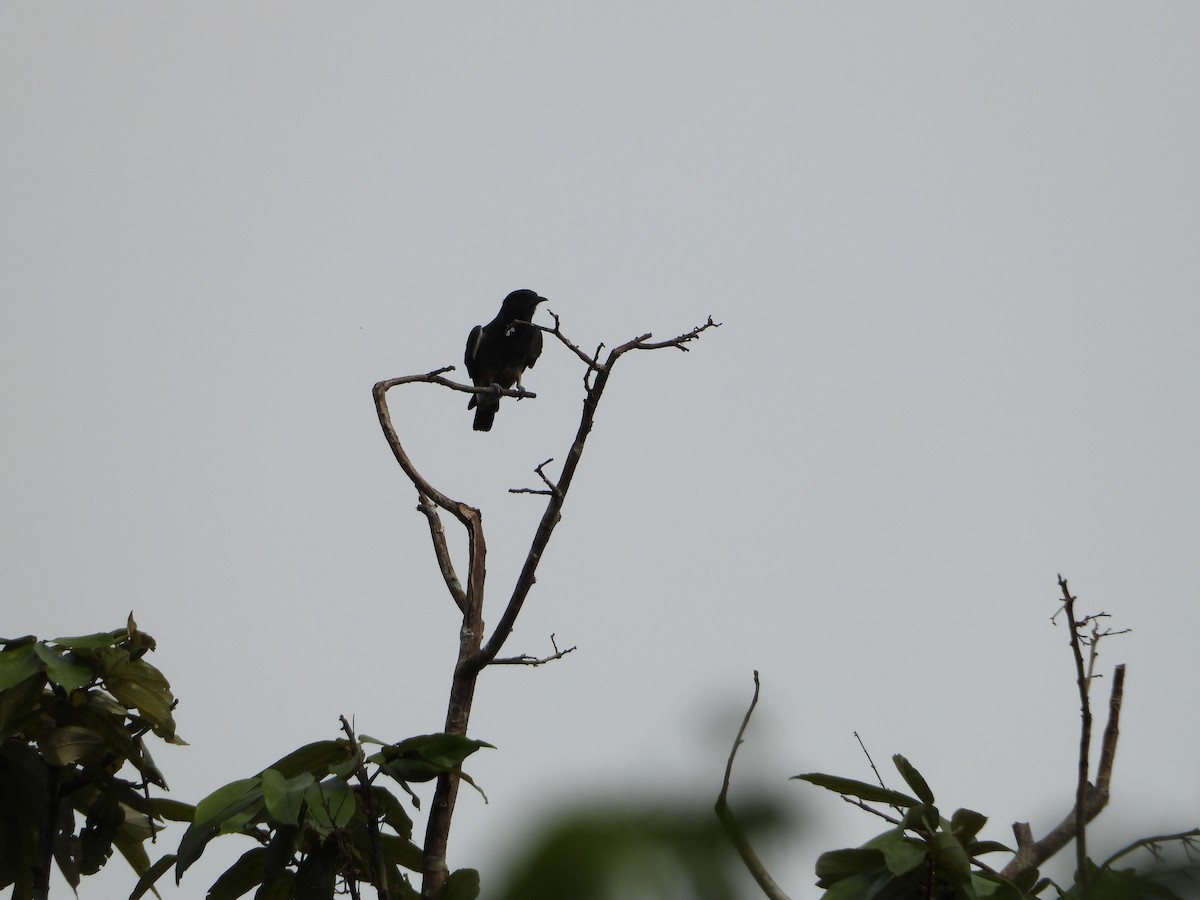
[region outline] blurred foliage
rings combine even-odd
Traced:
[[[897,754],[892,761],[914,796],[878,785],[819,773],[799,775],[794,777],[832,791],[895,823],[893,827],[858,847],[822,853],[816,864],[817,886],[825,889],[824,900],[1029,900],[1051,889],[1068,900],[1182,900],[1186,896],[1195,896],[1195,883],[1186,879],[1200,873],[1192,842],[1200,833],[1196,831],[1138,841],[1100,865],[1091,862],[1075,886],[1064,889],[1046,879],[1039,880],[1037,869],[1011,881],[978,858],[997,851],[1013,852],[1002,844],[977,838],[988,818],[973,810],[957,809],[948,821],[940,815],[933,793],[923,777],[907,759]],[[1158,849],[1163,843],[1182,847],[1186,856],[1181,865],[1119,870],[1112,865],[1132,850],[1145,847],[1156,853],[1159,863],[1166,861]],[[891,806],[894,815],[870,807],[871,802]],[[1189,885],[1194,889],[1188,894],[1176,893],[1174,887]]]
[[[488,891],[488,896],[506,900],[606,900],[610,898],[671,898],[675,900],[731,900],[745,896],[749,880],[736,853],[709,805],[697,810],[665,803],[653,806],[606,806],[571,809],[549,824],[515,860],[498,892]],[[777,806],[759,801],[739,811],[748,832],[761,839],[778,833],[786,822]]]
[[[138,630],[131,614],[125,628],[90,635],[40,640],[33,636],[0,640],[0,829],[0,889],[12,885],[14,900],[47,896],[52,859],[74,890],[83,876],[97,872],[117,849],[139,875],[151,867],[144,843],[153,837],[164,819],[190,821],[191,806],[149,796],[150,786],[166,789],[166,781],[152,759],[144,738],[151,733],[169,743],[180,744],[172,714],[175,703],[165,676],[143,657],[156,646],[152,637]],[[119,776],[128,765],[134,779]]]
[[[174,868],[177,882],[215,838],[236,833],[256,841],[208,890],[207,900],[235,900],[253,890],[261,900],[297,900],[333,897],[340,890],[357,897],[362,884],[374,886],[378,895],[399,900],[414,900],[420,896],[402,870],[422,871],[422,849],[412,841],[413,822],[399,798],[375,781],[382,775],[398,783],[419,806],[410,784],[428,781],[449,772],[473,784],[460,767],[467,756],[489,743],[441,733],[413,737],[367,755],[361,745],[382,743],[372,738],[326,740],[302,746],[253,776],[227,784],[200,801],[176,853],[164,856],[141,878],[130,899],[141,898],[160,876]],[[442,897],[472,900],[478,895],[479,878],[472,870],[452,873]]]

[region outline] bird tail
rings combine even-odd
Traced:
[[[474,431],[490,431],[499,405],[499,397],[477,396],[477,401],[473,427]]]

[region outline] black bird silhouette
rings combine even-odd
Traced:
[[[527,323],[531,321],[538,303],[546,300],[530,289],[512,291],[505,299],[497,316],[487,325],[474,327],[468,338],[464,359],[465,365],[476,387],[498,386],[504,388],[521,387],[520,380],[526,369],[533,366],[542,352],[543,340],[541,331]],[[476,409],[473,428],[477,431],[490,431],[501,398],[497,395],[476,394],[469,402],[468,409]]]

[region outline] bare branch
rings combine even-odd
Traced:
[[[548,656],[540,658],[527,654],[514,657],[494,659],[490,665],[522,665],[534,667],[540,666],[562,658],[577,649],[577,645],[569,648],[560,650],[557,645],[555,636],[552,632],[550,639],[555,652]]]
[[[879,810],[856,798],[846,795],[839,795],[843,801],[856,806],[878,817],[883,819],[893,825],[898,826],[902,824],[902,820],[891,816]]]
[[[593,383],[586,393],[582,415],[575,437],[541,519],[512,595],[497,625],[480,652],[475,664],[481,669],[495,659],[512,630],[516,619],[536,579],[536,571],[543,552],[554,530],[561,518],[561,509],[593,425],[595,412],[617,359],[630,349],[657,349],[693,340],[710,327],[718,327],[709,316],[708,322],[677,338],[657,345],[639,345],[647,335],[612,350],[603,364],[589,369],[596,375]]]
[[[1074,807],[1061,822],[1040,840],[1034,841],[1029,823],[1017,822],[1011,826],[1019,849],[1002,871],[1003,876],[1011,880],[1028,870],[1036,868],[1057,853],[1075,837],[1079,826],[1078,808]],[[1095,818],[1108,802],[1109,796],[1108,789],[1118,736],[1125,670],[1123,664],[1115,669],[1109,707],[1109,718],[1105,731],[1096,788],[1087,784],[1086,798],[1083,807],[1085,824]]]
[[[537,327],[554,335],[587,366],[584,378],[586,393],[580,425],[556,483],[543,472],[550,459],[534,469],[547,489],[517,489],[512,492],[548,495],[548,503],[540,521],[513,592],[491,636],[484,645],[482,615],[486,569],[486,544],[479,510],[442,493],[420,474],[406,453],[392,421],[385,394],[390,388],[412,383],[431,383],[462,392],[524,398],[537,396],[521,388],[507,389],[460,384],[442,377],[453,366],[379,382],[372,391],[380,424],[393,455],[418,492],[418,509],[428,520],[435,552],[446,585],[462,613],[458,657],[452,680],[444,732],[466,735],[478,674],[488,664],[539,665],[562,657],[576,648],[565,649],[541,660],[527,654],[513,658],[497,659],[534,582],[539,561],[561,516],[561,509],[593,424],[596,409],[615,360],[628,349],[656,349],[660,346],[677,346],[698,336],[704,329],[715,326],[710,317],[708,324],[660,345],[645,344],[648,334],[610,353],[603,365],[598,361],[602,344],[591,358],[561,333],[559,319],[554,313],[555,328]],[[438,779],[427,822],[423,858],[422,895],[432,897],[441,891],[448,873],[445,854],[459,783],[457,775],[443,774]],[[468,531],[468,573],[465,591],[455,573],[437,508],[450,512]]]
[[[460,611],[466,612],[466,594],[458,579],[448,547],[445,532],[436,507],[425,494],[420,494],[417,509],[427,518],[437,561],[448,589]]]
[[[1092,787],[1088,780],[1092,718],[1089,699],[1090,681],[1085,672],[1080,643],[1079,629],[1085,624],[1076,621],[1074,607],[1075,597],[1070,594],[1067,581],[1059,574],[1058,583],[1062,591],[1070,630],[1071,647],[1076,669],[1077,683],[1081,704],[1081,727],[1075,807],[1075,832],[1077,867],[1080,880],[1086,882],[1087,874],[1086,835],[1086,809],[1089,791]]]
[[[595,357],[590,357],[564,335],[560,329],[560,317],[551,310],[546,311],[554,320],[554,328],[534,324],[538,329],[552,335],[558,339],[588,367],[588,371],[599,369],[598,359],[599,351],[598,347]]]
[[[760,689],[759,672],[754,670],[754,691],[752,699],[737,733],[726,764],[722,788],[715,804],[715,811],[718,818],[750,873],[766,896],[772,900],[791,900],[778,885],[767,871],[765,865],[761,862],[728,804],[728,795],[736,751],[742,743],[746,729],[759,698]]]
[[[519,494],[530,494],[555,496],[558,489],[554,483],[550,481],[544,472],[544,467],[553,461],[553,457],[546,460],[535,468],[535,472],[547,487],[547,489],[517,488],[510,488],[508,493]]]
[[[350,723],[344,715],[339,717],[344,732],[357,762],[355,772],[365,812],[371,852],[370,872],[376,887],[378,900],[387,900],[390,895],[388,881],[388,872],[380,838],[379,822],[375,813],[371,782],[366,770],[361,749]],[[348,884],[355,885],[355,879],[347,879]]]
[[[857,731],[853,731],[853,736],[855,737],[868,761],[870,766],[874,773],[879,784],[882,788],[886,789],[886,786],[870,754]]]

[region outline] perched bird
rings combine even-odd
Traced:
[[[530,289],[512,291],[504,300],[497,316],[488,325],[475,325],[468,338],[464,360],[466,368],[476,387],[498,386],[502,388],[522,387],[520,382],[526,368],[533,366],[542,352],[543,340],[541,331],[527,323],[531,321],[538,303],[546,300]],[[477,431],[490,431],[500,400],[499,395],[475,394],[469,402],[468,409],[476,409],[473,428]]]

